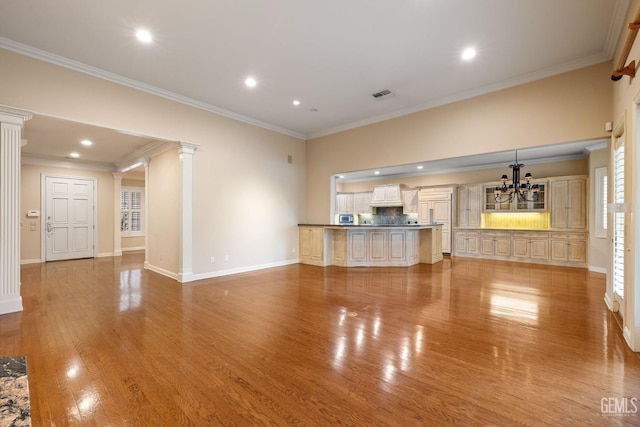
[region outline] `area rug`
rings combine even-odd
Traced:
[[[27,374],[26,357],[19,356],[17,357],[0,357],[0,426],[14,426],[18,427],[31,426],[29,391]]]

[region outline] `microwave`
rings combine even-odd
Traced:
[[[342,225],[353,225],[354,223],[354,215],[352,214],[339,214],[338,217],[338,223]]]

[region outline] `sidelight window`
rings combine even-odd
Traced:
[[[121,191],[120,204],[120,222],[121,234],[124,236],[144,236],[143,219],[144,217],[143,212],[144,204],[143,200],[144,194],[144,189],[139,187],[123,187]]]

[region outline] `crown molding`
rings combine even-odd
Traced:
[[[0,37],[0,48],[66,68],[138,90],[173,101],[245,123],[299,139],[306,140],[306,135],[246,116],[188,97],[122,76],[57,55],[2,37]]]
[[[168,141],[155,140],[138,149],[119,160],[115,164],[115,168],[119,171],[129,168],[137,163],[147,163],[149,159],[173,148],[177,147],[176,143]]]
[[[43,166],[64,168],[86,170],[91,170],[103,172],[116,172],[116,167],[112,163],[83,161],[79,160],[63,159],[55,157],[36,155],[25,153],[23,153],[21,157],[22,164]]]

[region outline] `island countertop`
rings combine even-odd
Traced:
[[[351,225],[329,224],[299,224],[299,263],[323,266],[333,265],[348,267],[370,267],[374,266],[387,267],[393,266],[397,267],[414,265],[420,263],[432,264],[442,261],[442,224],[381,224]]]

